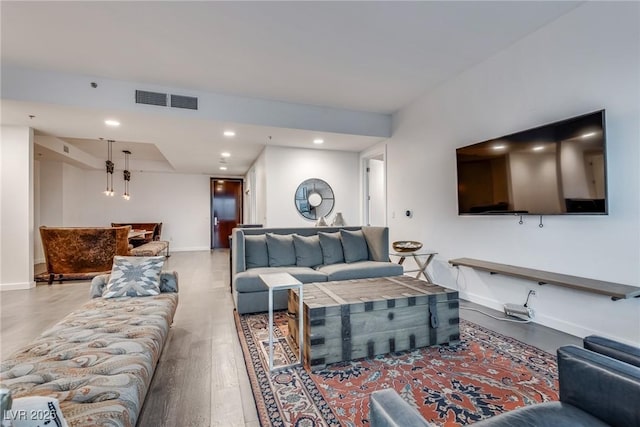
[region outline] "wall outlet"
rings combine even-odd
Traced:
[[[534,313],[533,309],[525,306],[516,304],[508,303],[504,305],[504,311],[507,316],[519,318],[525,320],[529,320],[534,318]]]

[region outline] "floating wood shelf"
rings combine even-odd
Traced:
[[[636,298],[640,297],[640,287],[574,276],[533,269],[503,264],[468,258],[451,259],[449,263],[454,266],[466,266],[474,269],[486,271],[492,274],[502,274],[538,282],[539,285],[551,284],[587,292],[610,296],[613,301],[621,299]]]

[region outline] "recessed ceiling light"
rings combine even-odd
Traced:
[[[220,168],[219,169],[224,171],[228,169],[227,168],[226,166],[220,166]]]
[[[498,150],[505,149],[506,147],[506,145],[496,145],[492,147],[494,150]]]
[[[111,119],[107,119],[106,121],[105,119],[105,124],[108,126],[116,127],[120,126],[120,122],[116,120]]]
[[[537,146],[532,149],[535,151],[539,151],[544,150],[545,147],[543,146]]]
[[[222,157],[227,158],[231,156],[232,155],[228,152],[222,152],[221,155]]]
[[[227,130],[223,132],[223,135],[228,137],[232,137],[235,136],[235,131],[229,130]]]
[[[582,135],[581,134],[581,138],[588,138],[593,136],[596,135],[596,132],[589,132],[587,133],[586,133]]]
[[[313,141],[314,144],[323,144],[324,142],[324,140],[319,138],[315,139]]]

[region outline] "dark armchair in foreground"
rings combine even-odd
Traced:
[[[584,348],[573,346],[562,347],[557,350],[560,396],[560,401],[541,403],[524,407],[475,423],[474,426],[494,426],[502,427],[521,426],[542,427],[601,426],[640,427],[640,349],[597,336],[591,336],[584,339]],[[392,389],[373,392],[370,399],[370,421],[372,427],[425,427],[430,425]]]

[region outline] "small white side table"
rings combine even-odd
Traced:
[[[280,369],[302,364],[304,341],[304,334],[303,330],[304,326],[303,311],[303,284],[288,273],[270,273],[258,275],[268,288],[268,293],[269,297],[268,302],[269,324],[269,338],[268,342],[269,352],[269,370]],[[297,289],[299,292],[299,329],[299,337],[298,341],[299,345],[299,362],[287,365],[282,365],[274,368],[273,363],[273,294],[274,290],[281,290],[284,289]]]

